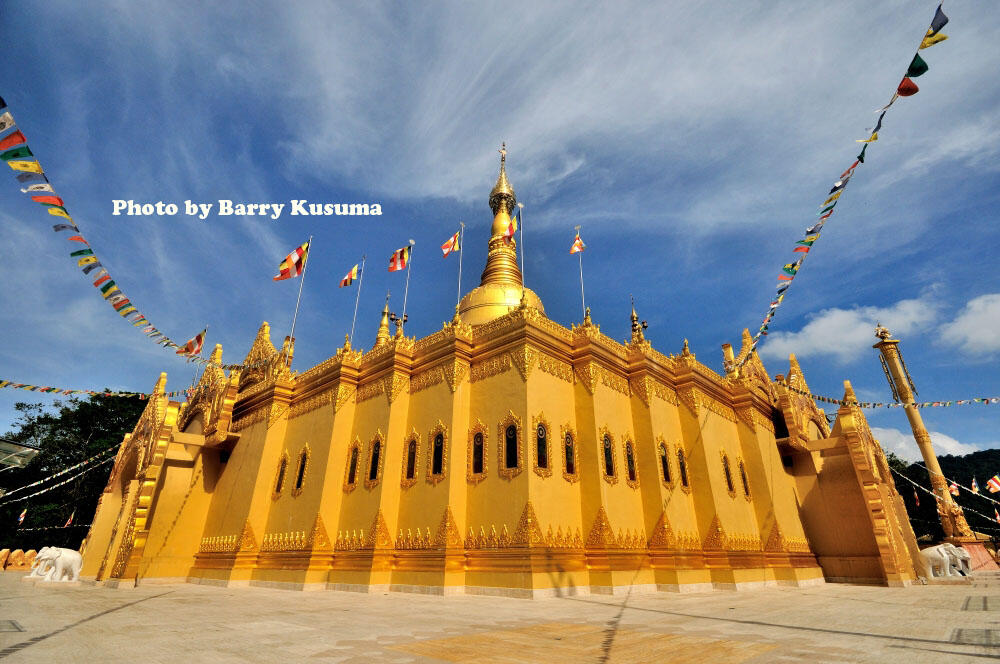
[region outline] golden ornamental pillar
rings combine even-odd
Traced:
[[[880,360],[895,401],[902,404],[915,439],[929,473],[933,491],[937,499],[938,512],[946,538],[975,538],[967,523],[962,510],[953,500],[932,445],[930,436],[923,423],[919,410],[915,404],[914,398],[916,391],[898,347],[899,340],[891,339],[891,334],[887,328],[877,324],[875,335],[881,340],[872,346],[880,351]]]

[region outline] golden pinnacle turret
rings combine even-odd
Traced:
[[[389,320],[388,295],[387,295],[376,337],[375,346],[380,346],[389,342],[390,338],[389,325]]]

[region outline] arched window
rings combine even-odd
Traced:
[[[357,475],[357,468],[359,453],[359,449],[355,446],[351,451],[348,469],[347,485],[352,487],[356,483]]]
[[[407,480],[411,480],[415,478],[416,466],[417,444],[416,439],[411,439],[407,446],[406,466],[405,477]]]
[[[304,449],[300,454],[299,458],[298,469],[296,475],[295,490],[300,492],[303,487],[306,471],[308,460],[308,452]]]
[[[681,484],[683,488],[689,488],[689,482],[685,456],[682,449],[678,449],[677,453],[678,461],[678,465]]]
[[[537,466],[543,469],[549,468],[548,457],[547,431],[544,424],[538,424],[536,431]]]
[[[280,459],[275,485],[274,492],[276,495],[281,493],[283,489],[286,473],[287,472],[288,458],[287,454],[282,456],[281,461]]]
[[[727,456],[723,455],[722,460],[723,467],[725,479],[727,485],[727,489],[729,493],[735,493],[735,489],[733,483],[730,467],[729,461]]]
[[[576,475],[575,462],[575,455],[574,442],[572,434],[567,432],[565,436],[564,446],[565,472],[568,475]]]
[[[605,476],[614,478],[615,472],[613,453],[613,447],[611,439],[606,433],[603,439],[604,471]]]
[[[369,464],[368,481],[373,482],[378,479],[379,466],[381,453],[381,441],[377,440],[372,443]]]
[[[444,439],[443,434],[439,432],[434,436],[432,446],[432,464],[431,475],[441,475],[443,471]]]
[[[658,447],[663,482],[670,484],[672,482],[670,470],[669,458],[667,448],[665,443],[661,442]]]
[[[739,469],[744,492],[745,498],[750,498],[750,489],[748,479],[745,468],[744,462],[741,460],[738,465]]]
[[[635,460],[633,446],[631,441],[626,441],[625,446],[625,453],[627,476],[628,482],[635,483],[637,479]]]
[[[515,469],[519,467],[518,450],[517,427],[512,424],[505,428],[504,445],[504,457],[506,469]]]
[[[482,432],[476,432],[473,438],[472,461],[472,473],[477,475],[484,473],[484,438]]]

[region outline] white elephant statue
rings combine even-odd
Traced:
[[[944,544],[926,548],[920,551],[920,555],[927,569],[928,577],[949,577],[963,575],[960,571],[960,558],[945,547],[950,546]],[[939,573],[934,572],[939,569]]]
[[[971,558],[969,554],[964,548],[955,546],[949,543],[946,543],[941,546],[946,547],[953,557],[954,556],[958,562],[958,571],[963,575],[967,575],[971,574]]]
[[[47,574],[44,578],[45,581],[68,581],[75,582],[79,580],[79,576],[82,565],[82,557],[79,552],[63,548],[51,547],[46,554],[46,559],[50,561],[51,566]]]
[[[42,547],[38,552],[32,564],[30,573],[26,576],[30,577],[43,577],[46,573],[51,565],[52,559],[49,554],[52,547]]]

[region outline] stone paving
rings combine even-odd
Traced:
[[[0,659],[4,662],[244,662],[574,662],[686,662],[709,658],[712,663],[833,662],[970,662],[1000,658],[1000,574],[978,573],[972,584],[886,588],[830,584],[808,588],[770,588],[751,591],[575,597],[528,600],[474,596],[431,596],[394,593],[301,592],[256,588],[219,588],[195,585],[143,585],[130,590],[90,586],[50,587],[21,582],[21,573],[0,573]]]

